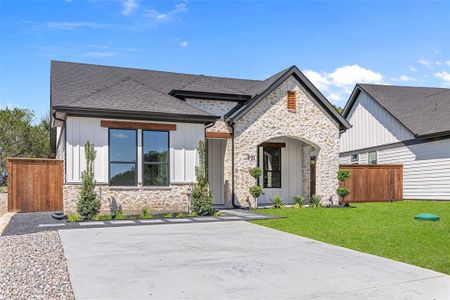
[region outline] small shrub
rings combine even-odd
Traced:
[[[79,222],[80,220],[80,216],[76,214],[71,214],[67,216],[67,221],[70,222]]]
[[[251,169],[250,168],[249,173],[253,178],[258,179],[262,174],[262,169],[258,167],[255,167]]]
[[[303,206],[304,198],[303,196],[299,195],[295,195],[293,198],[293,206],[296,208],[301,208]]]
[[[250,187],[249,190],[252,196],[256,199],[262,194],[263,190],[263,188],[261,186],[257,185]]]
[[[140,218],[143,219],[149,219],[153,218],[152,214],[150,213],[150,209],[147,207],[143,207],[141,213]]]
[[[318,195],[315,194],[311,196],[311,207],[316,208],[321,207],[321,197]]]
[[[220,216],[223,214],[219,211],[215,211],[213,214],[213,216]]]
[[[185,214],[183,213],[178,213],[176,216],[176,218],[184,218],[185,216]]]
[[[344,169],[340,170],[339,170],[337,175],[337,179],[342,182],[346,180],[351,177],[351,173],[350,170]]]
[[[199,215],[195,212],[192,212],[187,216],[192,217],[196,217]]]
[[[164,216],[164,218],[173,218],[174,217],[173,213],[166,213]]]
[[[285,205],[282,200],[280,196],[279,195],[275,195],[277,196],[274,196],[272,200],[271,200],[273,208],[284,208]]]
[[[117,209],[115,212],[115,214],[114,219],[117,220],[124,220],[125,218],[125,217],[121,209]]]
[[[348,188],[344,187],[338,187],[336,191],[338,195],[344,199],[350,192]]]

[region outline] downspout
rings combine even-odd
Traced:
[[[235,134],[234,122],[230,121],[228,123],[230,126],[232,130],[232,139],[231,143],[232,153],[232,179],[231,177],[232,183],[232,204],[233,208],[239,209],[242,208],[241,206],[235,203],[235,166],[234,168],[235,162],[235,148],[234,144]]]

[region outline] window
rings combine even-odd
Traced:
[[[165,131],[151,131],[143,130],[143,156],[143,186],[167,186],[169,183],[169,132]]]
[[[376,151],[374,152],[369,152],[368,155],[368,164],[374,165],[377,164],[377,153]]]
[[[132,129],[109,129],[109,182],[111,186],[133,186],[137,184],[137,164],[136,153],[137,149],[136,140],[136,130]]]
[[[292,110],[295,111],[296,109],[296,92],[294,91],[288,91],[287,100],[287,106],[288,110]]]
[[[263,147],[263,188],[281,188],[281,148],[267,147]]]
[[[351,157],[351,162],[354,163],[359,163],[359,154],[352,154]]]

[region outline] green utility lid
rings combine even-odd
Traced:
[[[418,220],[433,221],[439,221],[440,219],[441,218],[437,215],[429,213],[422,213],[414,216],[414,219]]]

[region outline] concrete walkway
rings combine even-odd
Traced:
[[[233,222],[194,223],[151,226],[63,230],[59,231],[67,260],[72,285],[77,299],[292,299],[450,299],[450,276],[394,261],[330,245],[245,222]]]

